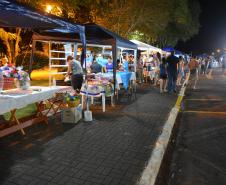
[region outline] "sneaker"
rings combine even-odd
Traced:
[[[169,91],[166,89],[164,89],[164,92],[167,93]]]

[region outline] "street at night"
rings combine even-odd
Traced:
[[[0,171],[0,185],[226,185],[226,25],[226,1],[196,0],[113,0],[6,0],[0,0]]]

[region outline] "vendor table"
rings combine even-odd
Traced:
[[[83,84],[82,88],[80,92],[80,93],[82,96],[82,108],[84,108],[84,104],[86,97],[90,97],[91,99],[91,104],[93,104],[94,100],[94,98],[99,97],[103,98],[102,99],[102,108],[104,113],[106,109],[106,89],[107,83],[105,86],[104,84],[100,85],[88,84]],[[113,93],[109,94],[111,95],[107,95],[111,97],[111,104],[113,107]]]
[[[127,89],[129,85],[129,81],[135,81],[136,79],[136,73],[134,72],[117,72],[116,75],[116,87],[119,91],[120,89],[120,84],[123,84],[124,88]],[[97,74],[100,76],[107,79],[113,80],[113,73],[100,73],[102,74]]]
[[[0,130],[0,137],[2,137],[19,130],[21,131],[24,136],[25,133],[24,128],[28,127],[36,123],[40,122],[44,122],[48,125],[47,115],[42,113],[42,109],[43,101],[47,100],[54,97],[57,92],[62,92],[66,88],[61,86],[55,87],[42,87],[34,86],[27,90],[22,90],[16,89],[4,91],[0,94],[0,115],[10,112],[11,113],[10,122],[14,122],[17,124],[3,130]],[[21,108],[25,107],[30,104],[34,104],[33,103],[35,104],[37,108],[37,112],[36,116],[27,121],[23,122],[20,122],[16,117],[16,111]],[[53,109],[52,105],[49,109]]]

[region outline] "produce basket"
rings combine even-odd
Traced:
[[[15,84],[14,82],[14,78],[8,77],[4,77],[3,90],[6,90],[13,89]]]

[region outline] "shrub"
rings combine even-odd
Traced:
[[[41,52],[35,52],[32,66],[32,70],[39,69],[40,69],[49,65],[49,60],[48,56],[47,56]],[[16,66],[23,66],[24,71],[25,70],[28,70],[29,68],[31,53],[23,53],[19,55],[18,55],[16,59]]]

